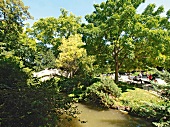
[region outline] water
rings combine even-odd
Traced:
[[[140,118],[134,117],[131,116],[126,113],[118,111],[119,110],[107,109],[107,110],[99,108],[95,106],[85,105],[87,104],[81,104],[79,103],[75,105],[77,105],[79,110],[81,111],[81,114],[79,115],[80,121],[77,120],[79,119],[74,119],[70,122],[63,121],[63,123],[61,123],[61,127],[153,127],[151,123],[146,121],[146,120]]]

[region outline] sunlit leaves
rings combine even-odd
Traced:
[[[167,17],[161,17],[160,13],[161,14],[164,10],[163,6],[158,7],[156,10],[156,4],[149,4],[146,8],[142,14],[137,14],[136,10],[141,3],[145,2],[145,0],[118,0],[116,1],[108,0],[99,4],[94,4],[95,11],[91,14],[85,17],[89,24],[84,26],[84,32],[88,35],[84,35],[86,43],[86,47],[92,47],[88,49],[96,50],[98,46],[98,51],[100,51],[100,47],[107,47],[103,50],[109,49],[109,52],[105,52],[105,58],[109,58],[109,62],[111,60],[109,56],[112,56],[112,61],[114,62],[118,69],[125,64],[128,66],[127,63],[132,64],[129,62],[133,60],[133,64],[137,64],[142,63],[140,67],[145,66],[149,63],[151,63],[158,66],[163,64],[167,57],[167,51],[165,47],[168,47],[169,41],[169,35],[168,31],[169,27],[169,22]],[[98,30],[98,32],[93,33],[92,30]],[[96,52],[96,56],[99,56],[99,52]],[[101,43],[104,41],[109,43]],[[86,51],[90,52],[89,50]]]
[[[32,28],[32,32],[30,32],[33,36],[34,37],[36,38],[38,42],[41,42],[45,48],[47,44],[50,44],[52,47],[54,51],[56,56],[58,55],[58,46],[59,46],[61,42],[61,38],[67,38],[71,35],[75,35],[80,27],[81,18],[76,16],[71,13],[69,14],[65,9],[61,9],[61,15],[57,18],[52,17],[44,18],[39,19],[37,22],[35,22]]]
[[[154,4],[149,4],[145,9],[143,13],[141,14],[148,15],[152,15],[155,7],[157,6]]]
[[[80,61],[81,63],[81,59],[83,59],[86,55],[86,50],[83,48],[81,47],[84,45],[81,39],[81,36],[77,34],[75,35],[73,35],[68,38],[69,39],[64,38],[62,39],[62,43],[59,47],[59,51],[62,51],[59,54],[59,56],[57,60],[56,59],[56,63],[57,67],[61,67],[62,68],[66,71],[67,71],[72,74],[71,75],[70,77],[72,77],[74,73],[78,70],[79,66]]]
[[[22,27],[24,26],[23,21],[25,21],[27,19],[31,19],[32,17],[28,11],[28,7],[24,5],[22,1],[20,0],[1,0],[0,3],[0,46],[2,42],[4,44],[4,50],[7,51],[15,50],[16,48],[15,44],[16,45],[18,45],[18,42],[19,36],[22,32],[23,31]]]

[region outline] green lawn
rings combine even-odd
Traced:
[[[128,101],[129,105],[131,106],[135,106],[137,104],[143,104],[144,102],[157,103],[155,104],[159,103],[163,103],[164,101],[160,98],[158,96],[154,95],[151,93],[142,89],[136,88],[133,90],[128,89],[127,92],[124,92],[122,93],[120,98],[119,99],[124,102]]]

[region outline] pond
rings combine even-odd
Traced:
[[[134,117],[127,114],[127,113],[116,110],[110,109],[102,109],[95,106],[91,106],[86,104],[77,103],[78,108],[81,112],[81,114],[79,116],[80,122],[78,119],[74,119],[70,122],[66,122],[64,119],[60,126],[63,127],[153,127],[151,123],[152,122],[147,122],[147,121],[141,118]]]

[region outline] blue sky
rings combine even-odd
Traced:
[[[25,5],[30,7],[29,11],[34,18],[34,20],[29,20],[25,22],[29,22],[31,25],[40,18],[44,18],[53,16],[54,17],[58,17],[60,14],[60,8],[64,8],[70,12],[71,12],[77,16],[82,16],[82,20],[84,23],[84,16],[87,14],[91,14],[94,10],[93,4],[96,3],[100,3],[107,0],[23,0],[23,1]],[[145,4],[143,4],[139,7],[138,11],[139,13],[150,3],[156,3],[157,7],[161,5],[163,5],[166,11],[170,9],[170,0],[146,0]]]

